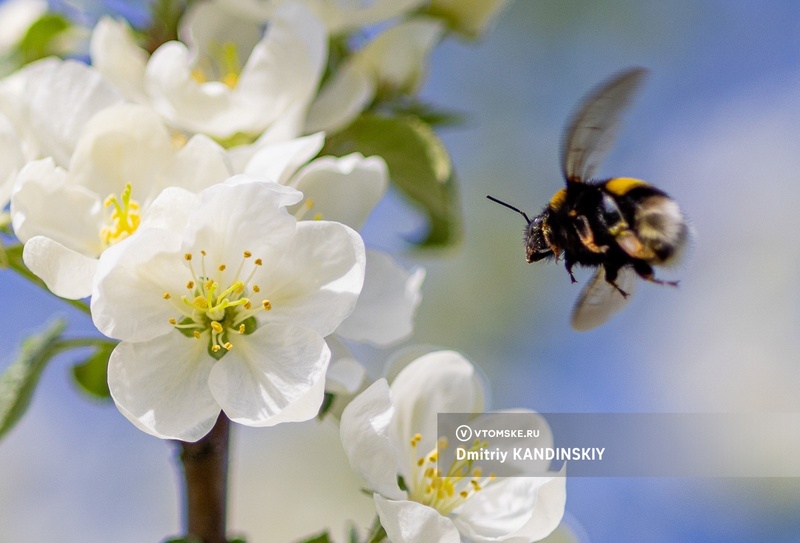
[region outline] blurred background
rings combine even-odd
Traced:
[[[459,173],[466,234],[460,247],[440,253],[420,253],[404,243],[422,225],[398,197],[392,195],[377,208],[364,232],[368,245],[401,252],[404,262],[427,267],[424,295],[411,344],[429,344],[458,350],[483,369],[491,386],[494,408],[527,407],[543,412],[800,412],[800,4],[791,0],[613,0],[516,0],[480,42],[449,40],[434,51],[423,98],[467,114],[465,124],[440,131]],[[581,98],[600,81],[630,65],[648,67],[651,73],[625,118],[616,146],[599,171],[601,176],[638,176],[665,190],[680,203],[697,233],[685,264],[661,274],[681,281],[677,289],[641,283],[628,307],[602,328],[580,334],[569,329],[569,314],[582,285],[572,285],[561,264],[526,264],[521,239],[523,218],[485,199],[490,193],[536,215],[561,185],[558,149],[563,127]],[[0,446],[0,541],[157,541],[180,531],[178,479],[172,446],[137,430],[110,405],[98,406],[74,392],[67,360],[57,360],[47,369],[29,412]],[[800,483],[795,479],[745,479],[569,478],[565,525],[581,542],[800,542]],[[314,422],[272,429],[234,428],[230,527],[249,535],[251,542],[290,541],[328,526],[340,539],[348,518],[365,527],[373,515],[371,500],[361,493],[343,457],[334,425]],[[75,334],[90,332],[91,323],[9,273],[0,274],[0,297],[7,302],[0,318],[4,332],[0,368],[8,364],[20,341],[57,311],[68,315]],[[392,353],[367,352],[376,365]]]

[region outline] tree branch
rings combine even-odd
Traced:
[[[229,432],[230,422],[223,412],[208,435],[194,443],[180,442],[180,459],[182,463],[185,485],[184,502],[186,538],[194,537],[205,543],[227,543],[226,530],[228,454],[229,450]]]

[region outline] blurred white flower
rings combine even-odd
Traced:
[[[429,11],[448,20],[451,26],[470,37],[477,37],[486,31],[487,27],[492,23],[509,2],[509,0],[430,0]]]
[[[18,174],[11,200],[12,223],[18,239],[25,244],[23,256],[26,265],[45,282],[52,292],[64,298],[82,298],[91,294],[92,280],[99,256],[104,250],[137,231],[143,212],[166,186],[177,186],[197,192],[230,176],[223,149],[204,135],[196,135],[181,147],[155,113],[143,106],[131,104],[119,104],[99,112],[85,125],[66,169],[61,168],[51,157],[30,162]]]
[[[472,365],[457,352],[441,351],[422,356],[400,371],[390,387],[384,379],[377,381],[352,401],[344,410],[341,420],[341,435],[343,446],[353,468],[370,486],[381,523],[393,543],[482,542],[528,542],[542,539],[554,530],[562,518],[566,496],[564,477],[525,477],[496,479],[476,471],[466,476],[440,477],[441,473],[458,474],[462,466],[436,469],[439,443],[437,432],[437,413],[478,412],[483,411],[485,391]],[[397,477],[402,477],[406,490],[401,489]]]
[[[369,105],[380,90],[392,93],[415,94],[423,82],[428,58],[433,47],[439,43],[444,29],[442,22],[436,19],[418,16],[403,22],[385,31],[352,56],[333,76],[322,90],[309,111],[306,126],[306,132],[324,130],[332,132],[344,127],[355,119],[359,113]]]
[[[183,17],[179,31],[182,41],[166,42],[148,58],[146,52],[137,46],[126,24],[106,18],[99,21],[92,36],[91,53],[93,65],[111,81],[130,100],[151,105],[174,127],[193,133],[202,133],[223,140],[239,134],[254,138],[268,130],[277,139],[287,139],[298,135],[324,69],[327,55],[327,36],[324,26],[308,8],[293,2],[279,4],[272,12],[263,33],[264,21],[248,16],[225,2],[204,2],[198,4]]]
[[[338,34],[354,30],[401,16],[413,10],[426,2],[426,0],[300,0],[314,10],[323,21],[331,34]],[[296,0],[280,0],[284,2]]]
[[[364,280],[364,249],[360,236],[346,225],[327,221],[299,222],[284,209],[303,196],[288,187],[242,175],[195,195],[181,189],[166,189],[150,209],[158,211],[158,220],[135,235],[105,251],[100,259],[92,302],[92,316],[100,332],[122,341],[109,359],[109,387],[118,409],[138,427],[155,436],[193,441],[203,436],[213,425],[221,409],[234,422],[252,426],[270,426],[281,422],[307,420],[316,415],[323,397],[324,377],[331,354],[324,340],[352,310]]]
[[[79,135],[85,124],[96,112],[121,101],[121,96],[94,70],[81,63],[48,58],[31,64],[0,80],[0,209],[4,208],[8,202],[17,173],[24,164],[39,157],[50,156],[60,165],[66,165],[69,161]]]

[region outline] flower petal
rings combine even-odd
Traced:
[[[244,173],[261,177],[285,185],[300,166],[308,162],[321,150],[324,143],[324,133],[317,133],[305,137],[293,139],[285,142],[264,145],[257,150],[244,168]]]
[[[164,297],[164,293],[176,294],[185,291],[185,285],[191,274],[181,253],[179,234],[164,230],[149,229],[139,231],[133,236],[109,248],[102,254],[98,264],[91,304],[91,311],[94,324],[106,336],[127,341],[144,341],[156,338],[174,329],[168,320],[179,315],[172,302]]]
[[[330,352],[321,336],[311,330],[298,326],[269,324],[260,326],[253,334],[241,336],[234,335],[229,338],[234,347],[212,368],[209,383],[210,389],[225,413],[231,420],[250,426],[269,426],[276,423],[274,419],[295,402],[304,400],[302,412],[293,413],[297,420],[308,420],[316,415],[322,400],[323,385],[312,398],[304,398],[324,377],[330,357]]]
[[[566,496],[566,477],[562,475],[543,484],[539,489],[534,510],[530,518],[523,527],[513,533],[512,537],[508,539],[508,543],[527,543],[531,541],[538,541],[546,537],[558,527],[564,515]]]
[[[460,354],[454,351],[436,351],[416,359],[400,372],[391,385],[392,393],[395,403],[396,413],[393,423],[394,439],[403,445],[405,453],[404,458],[416,459],[417,455],[410,445],[409,439],[417,433],[421,434],[422,440],[416,449],[424,451],[432,450],[436,446],[437,436],[437,413],[460,413],[479,412],[483,410],[485,396],[483,384],[471,363]],[[411,466],[403,466],[406,470]]]
[[[214,362],[206,353],[207,344],[186,337],[176,331],[172,330],[166,334],[150,341],[138,343],[122,342],[114,350],[109,360],[108,381],[111,394],[119,410],[135,425],[142,430],[157,437],[194,441],[204,436],[213,427],[220,410],[208,387],[208,377]]]
[[[337,358],[333,358],[326,374],[326,391],[336,394],[342,395],[353,394],[361,387],[364,382],[366,375],[366,369],[356,360],[350,356],[341,356]]]
[[[23,251],[23,259],[27,267],[44,282],[51,291],[58,296],[68,299],[81,299],[91,295],[93,282],[98,263],[97,259],[88,257],[66,247],[54,240],[41,236],[35,236],[25,243]]]
[[[385,161],[379,156],[365,157],[358,152],[340,158],[324,157],[315,160],[300,170],[292,181],[291,185],[304,193],[306,203],[311,205],[308,216],[343,223],[356,230],[360,230],[372,210],[384,194],[388,185],[388,171]]]
[[[434,509],[416,502],[388,500],[375,493],[373,496],[381,523],[385,530],[389,539],[393,543],[460,543],[461,539],[458,531],[451,520],[441,515]]]
[[[183,253],[206,251],[214,265],[226,262],[229,266],[239,261],[244,251],[250,251],[258,258],[262,258],[268,268],[287,250],[296,226],[296,221],[282,207],[297,202],[303,195],[288,187],[263,181],[252,176],[240,175],[229,179],[226,183],[213,186],[203,191],[197,204],[190,215],[184,234]]]
[[[41,156],[52,156],[58,165],[67,166],[83,126],[94,114],[109,106],[122,102],[121,96],[96,70],[80,62],[67,60],[62,62],[51,62],[42,65],[46,68],[32,71],[27,83],[27,93],[29,101],[29,118],[32,131],[39,137]]]
[[[423,4],[425,0],[377,0],[366,2],[362,0],[341,0],[334,2],[327,0],[305,0],[321,16],[331,33],[335,34],[378,23],[404,14]]]
[[[166,187],[149,206],[141,220],[139,230],[150,228],[162,229],[177,232],[181,232],[186,226],[190,214],[199,200],[199,196],[185,189],[177,187]]]
[[[163,180],[168,180],[168,184],[185,188],[194,192],[199,192],[215,184],[223,182],[231,176],[232,170],[228,162],[225,150],[218,144],[203,134],[199,134],[194,136],[179,150],[162,175]]]
[[[325,221],[303,221],[298,224],[291,248],[275,266],[265,266],[264,275],[259,281],[272,304],[270,319],[301,322],[324,336],[330,335],[352,311],[362,287],[364,278],[365,258],[363,242],[357,232],[342,224]]]
[[[453,512],[451,518],[461,534],[475,543],[489,543],[499,541],[506,541],[510,538],[526,536],[524,541],[535,541],[545,537],[561,522],[566,498],[565,487],[565,477],[512,477],[494,481],[483,488]]]
[[[432,49],[440,40],[444,30],[443,24],[439,19],[424,17],[414,17],[392,27],[382,33],[355,55],[353,61],[367,73],[373,74],[377,84],[411,94],[415,93],[423,82],[426,63]]]
[[[90,53],[93,66],[129,100],[139,103],[147,103],[146,94],[143,87],[145,68],[148,56],[145,50],[137,45],[132,35],[132,30],[126,22],[115,20],[105,15],[98,22],[92,32],[90,47]]]
[[[132,197],[141,202],[146,195],[151,200],[162,187],[168,184],[161,180],[160,174],[172,160],[174,156],[168,131],[159,117],[151,110],[143,106],[132,104],[122,104],[107,108],[94,116],[85,125],[70,162],[70,178],[72,182],[85,186],[103,198],[111,194],[120,195],[128,183],[132,185]]]
[[[85,188],[69,183],[67,172],[56,166],[52,158],[29,162],[18,174],[11,200],[12,223],[17,236],[23,243],[38,235],[45,236],[57,241],[66,247],[88,256],[95,257],[102,251],[100,236],[100,229],[104,223],[103,217],[102,204],[98,196]]]
[[[308,8],[298,3],[286,2],[277,6],[268,24],[268,28],[263,40],[255,46],[240,76],[237,87],[242,114],[248,116],[253,126],[250,133],[260,133],[271,123],[300,104],[306,109],[317,90],[327,59],[327,34],[323,25]]]
[[[390,391],[385,379],[379,379],[350,402],[342,413],[340,424],[340,435],[345,452],[352,467],[368,484],[371,490],[391,499],[402,500],[407,496],[399,487],[397,482],[398,468],[397,448],[389,433],[394,410]]]
[[[369,104],[374,98],[376,91],[376,81],[369,71],[363,69],[353,62],[348,62],[334,73],[331,80],[324,86],[309,109],[305,127],[306,132],[313,132],[323,130],[331,133],[336,132],[350,124]]]
[[[19,170],[25,163],[25,155],[23,149],[23,143],[11,121],[6,115],[0,112],[0,209],[4,209],[9,200],[16,177]]]
[[[425,270],[419,267],[407,271],[396,263],[389,255],[375,251],[367,250],[366,255],[366,273],[363,288],[353,313],[336,329],[337,334],[357,342],[368,342],[378,346],[388,346],[405,338],[412,333],[414,315],[421,300],[420,288],[425,276]]]

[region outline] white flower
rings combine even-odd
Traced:
[[[478,473],[465,477],[437,477],[435,461],[438,453],[437,413],[478,412],[483,411],[484,391],[472,365],[456,352],[442,351],[422,356],[403,369],[389,388],[385,380],[379,380],[352,401],[343,412],[341,420],[342,442],[351,464],[370,486],[381,523],[392,543],[428,543],[470,541],[484,543],[500,541],[518,543],[540,540],[554,530],[563,516],[565,500],[565,477],[526,477],[498,479]],[[402,477],[406,490],[399,488],[398,477]]]
[[[121,98],[102,78],[97,72],[81,63],[50,58],[29,64],[0,81],[0,210],[8,203],[16,175],[26,162],[44,156],[52,156],[57,163],[65,166],[73,151],[78,135],[89,118],[102,109],[119,102]]]
[[[358,29],[404,15],[423,4],[427,0],[301,0],[316,12],[323,21],[331,34],[338,34]]]
[[[372,101],[379,90],[415,95],[424,80],[426,62],[433,47],[439,43],[444,29],[442,21],[422,16],[412,18],[386,30],[354,55],[336,72],[311,106],[306,123],[306,131],[313,132],[318,130],[335,131],[346,126]]]
[[[253,156],[244,168],[244,172],[274,180],[302,191],[305,199],[289,209],[301,217],[338,221],[359,231],[388,187],[388,170],[384,160],[378,156],[366,157],[357,153],[338,158],[329,156],[318,158],[306,164],[322,147],[323,142],[321,133],[278,144],[264,146]],[[413,327],[413,318],[421,299],[420,288],[426,274],[422,268],[405,269],[387,254],[371,250],[367,254],[365,283],[356,308],[337,330],[337,334],[347,339],[385,347],[396,343],[411,334]]]
[[[471,37],[476,37],[480,36],[509,2],[509,0],[431,0],[429,11],[448,20],[452,26],[461,32]]]
[[[166,186],[178,186],[197,192],[213,184],[224,181],[230,174],[223,149],[203,135],[195,136],[180,148],[155,113],[142,106],[122,103],[97,113],[85,126],[66,170],[58,166],[51,157],[28,163],[18,174],[11,202],[12,223],[17,237],[25,244],[23,257],[27,266],[46,283],[52,292],[66,298],[82,298],[91,294],[92,280],[98,257],[103,251],[136,231],[143,212]]]
[[[106,18],[99,22],[92,36],[91,51],[93,65],[120,89],[129,100],[151,105],[174,127],[194,133],[202,133],[222,139],[241,134],[255,138],[268,130],[276,133],[275,139],[287,139],[298,135],[323,71],[327,54],[327,35],[323,26],[309,9],[298,3],[285,3],[276,7],[267,23],[267,29],[261,38],[263,22],[228,8],[225,2],[201,2],[183,18],[180,30],[182,40],[165,43],[148,59],[146,53],[135,45],[126,24]]]
[[[364,278],[364,249],[359,234],[346,226],[328,221],[298,222],[285,209],[303,196],[293,189],[247,176],[238,176],[195,195],[179,189],[167,189],[152,206],[160,218],[133,236],[102,253],[91,303],[93,319],[101,333],[122,340],[109,359],[109,389],[120,411],[140,429],[162,438],[197,440],[212,427],[221,409],[233,421],[256,427],[313,418],[321,403],[330,352],[323,339],[352,311]]]

